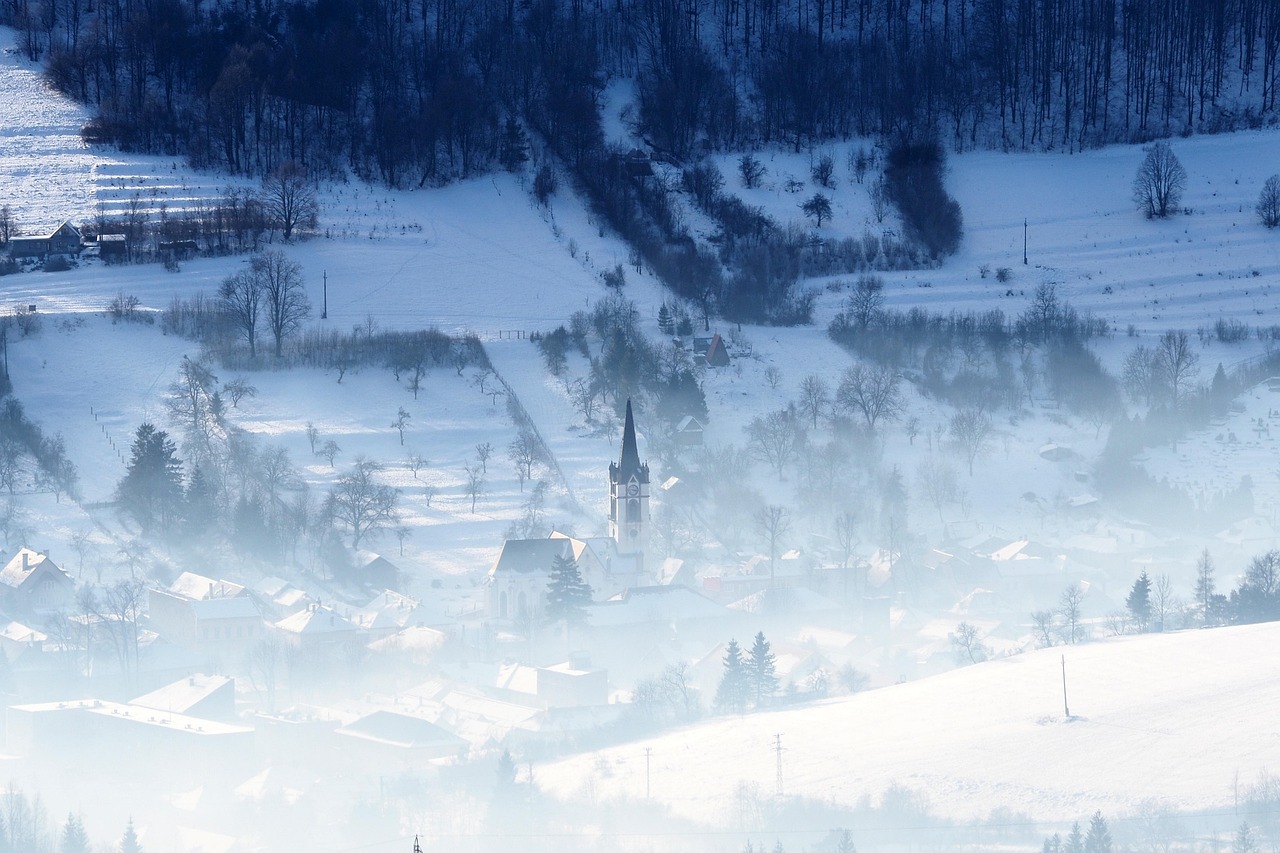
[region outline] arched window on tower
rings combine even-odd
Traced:
[[[631,523],[637,523],[641,521],[640,512],[640,500],[632,499],[627,502],[627,521]]]

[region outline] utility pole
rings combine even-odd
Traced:
[[[1024,216],[1024,265],[1028,265],[1027,243],[1027,239],[1028,223],[1026,218]]]
[[[784,792],[783,777],[783,765],[782,760],[783,748],[781,742],[781,733],[775,735],[776,769],[776,797],[781,798]]]
[[[645,747],[646,769],[646,800],[650,799],[650,761],[652,749],[651,747]]]
[[[322,310],[321,319],[327,319],[327,269],[322,274],[323,287],[322,294]]]
[[[1063,688],[1064,710],[1065,719],[1069,721],[1071,716],[1070,713],[1067,698],[1067,686],[1065,668],[1065,655],[1062,655],[1061,659]]]

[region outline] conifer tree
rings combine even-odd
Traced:
[[[1113,849],[1112,841],[1107,824],[1101,812],[1097,810],[1091,819],[1084,843],[1085,853],[1112,853]]]
[[[1151,612],[1151,581],[1146,571],[1144,570],[1135,582],[1126,600],[1126,606],[1138,627],[1139,631],[1145,631],[1149,623]]]
[[[747,664],[749,683],[753,693],[755,705],[759,707],[765,704],[777,690],[778,682],[776,671],[776,662],[769,643],[761,630],[755,637]]]
[[[130,817],[125,831],[120,843],[120,853],[143,853],[143,849],[139,841],[132,818]]]
[[[742,656],[740,646],[735,639],[731,639],[728,645],[723,663],[723,673],[714,698],[714,704],[717,709],[728,712],[741,712],[745,710],[750,693],[751,685]]]
[[[585,624],[587,620],[587,608],[591,602],[592,589],[583,579],[576,560],[567,553],[556,557],[552,565],[546,595],[545,615],[549,622],[565,621],[567,627]]]
[[[1258,853],[1260,847],[1254,836],[1251,828],[1247,822],[1242,822],[1233,840],[1231,848],[1231,853]]]
[[[1072,829],[1068,836],[1062,849],[1064,853],[1084,853],[1084,836],[1078,821],[1073,824]]]
[[[157,523],[164,524],[177,514],[183,494],[181,462],[176,455],[176,446],[167,433],[146,421],[137,428],[131,450],[131,458],[124,477],[116,487],[120,503],[145,528]]]
[[[58,853],[90,853],[90,842],[80,817],[74,814],[69,814],[60,837]]]

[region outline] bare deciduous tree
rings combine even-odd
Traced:
[[[251,262],[251,272],[258,282],[269,329],[274,339],[274,351],[277,358],[282,355],[283,340],[295,332],[310,313],[311,307],[302,279],[301,266],[287,257],[281,250],[268,250],[254,257]]]
[[[412,416],[402,407],[399,406],[396,419],[389,425],[398,430],[400,446],[404,446],[404,433]]]
[[[300,167],[292,161],[286,161],[263,179],[262,196],[263,207],[275,225],[280,228],[284,239],[288,241],[296,229],[314,226],[319,211],[314,187]]]
[[[1059,613],[1064,621],[1064,638],[1070,644],[1075,644],[1081,637],[1080,622],[1082,605],[1084,594],[1079,585],[1073,584],[1064,589],[1059,598]]]
[[[758,508],[754,515],[754,519],[759,528],[761,538],[767,548],[770,562],[770,587],[773,587],[776,562],[783,541],[790,531],[790,519],[785,508],[774,503]]]
[[[818,420],[826,409],[830,399],[829,390],[825,381],[820,376],[812,374],[802,379],[799,388],[800,394],[797,408],[800,413],[809,419],[812,429],[816,429]]]
[[[966,408],[953,415],[950,420],[949,433],[965,455],[968,463],[968,472],[972,477],[974,461],[982,451],[992,431],[992,422],[989,416],[978,409]]]
[[[1173,406],[1177,407],[1187,391],[1187,385],[1199,374],[1199,356],[1192,347],[1187,332],[1179,330],[1169,330],[1162,335],[1154,355],[1157,374],[1161,379]]]
[[[990,651],[986,645],[980,640],[978,629],[972,623],[962,622],[956,626],[956,631],[948,636],[958,661],[971,663],[977,663],[987,659]]]
[[[858,412],[863,416],[868,427],[874,429],[879,421],[895,420],[903,410],[899,376],[892,368],[885,366],[868,367],[860,363],[845,369],[835,395],[835,404],[840,410],[850,413]]]
[[[794,414],[787,410],[783,409],[753,419],[747,427],[751,450],[759,458],[774,468],[779,478],[782,478],[786,466],[796,458],[805,441],[805,434]]]
[[[382,468],[378,463],[363,457],[358,457],[351,471],[339,478],[328,496],[326,503],[326,513],[335,521],[345,527],[352,538],[352,548],[358,550],[363,539],[377,530],[390,524],[394,517],[399,497],[398,492],[392,487],[378,483],[375,478]]]
[[[242,334],[249,345],[251,358],[256,356],[256,333],[262,302],[261,282],[250,271],[245,268],[224,279],[219,290],[219,297],[232,324]]]
[[[1269,177],[1264,183],[1255,209],[1263,225],[1268,228],[1274,228],[1280,225],[1280,173]],[[0,243],[2,243],[3,234],[0,230]],[[2,213],[0,213],[0,220],[2,220]]]
[[[1187,180],[1187,172],[1166,142],[1157,142],[1149,150],[1134,180],[1133,187],[1133,196],[1148,218],[1164,218],[1177,212],[1178,205]]]
[[[485,491],[485,479],[482,471],[478,466],[465,465],[464,492],[471,500],[471,511],[474,515],[477,500]]]

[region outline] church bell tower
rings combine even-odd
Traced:
[[[635,555],[638,570],[646,542],[649,518],[649,466],[641,463],[639,458],[631,403],[629,399],[626,406],[623,440],[620,461],[610,464],[610,535],[616,544],[619,555]]]

